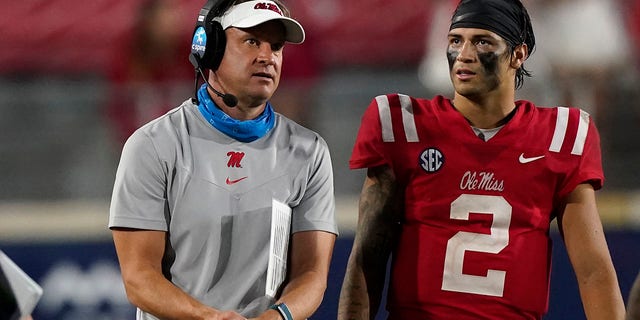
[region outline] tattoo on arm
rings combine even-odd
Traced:
[[[395,184],[395,178],[390,170],[381,170],[376,171],[375,182],[362,191],[359,208],[361,222],[359,222],[358,233],[362,235],[358,242],[365,251],[365,263],[370,262],[386,261],[388,258],[394,243],[400,220],[397,210],[397,206]]]
[[[400,228],[401,212],[399,204],[400,196],[397,192],[395,178],[391,169],[385,166],[371,169],[367,172],[368,177],[360,197],[358,226],[350,259],[347,268],[341,301],[342,306],[339,311],[339,319],[361,319],[374,318],[378,309],[384,287],[387,263],[392,250],[395,245]]]

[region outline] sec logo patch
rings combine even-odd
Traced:
[[[419,158],[419,164],[422,169],[428,173],[432,173],[436,172],[443,166],[444,162],[444,156],[441,151],[436,148],[432,147],[427,149],[422,152]]]

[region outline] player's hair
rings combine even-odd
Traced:
[[[531,56],[535,49],[535,37],[530,17],[528,12],[520,0],[511,0],[516,3],[520,8],[522,21],[521,38],[522,42],[518,44],[509,43],[511,54],[513,54],[515,48],[520,45],[526,44],[528,49],[528,56]],[[517,90],[522,87],[524,81],[524,77],[532,77],[532,73],[524,67],[524,62],[516,72],[516,79],[515,85]]]

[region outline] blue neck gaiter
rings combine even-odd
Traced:
[[[242,142],[251,142],[264,136],[275,126],[275,114],[269,102],[267,102],[264,112],[260,116],[255,119],[249,120],[237,120],[232,118],[221,110],[211,99],[207,91],[207,86],[205,83],[198,91],[198,97],[199,103],[198,107],[200,112],[203,116],[212,126],[230,137]]]

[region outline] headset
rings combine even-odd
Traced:
[[[217,70],[224,54],[226,43],[226,36],[221,24],[216,18],[222,16],[235,0],[208,0],[200,11],[193,34],[191,50],[191,55],[196,55],[199,60],[199,64],[190,57],[189,59],[195,68],[199,68]]]
[[[195,91],[193,101],[198,104],[197,94],[198,86],[198,76],[200,76],[214,93],[223,99],[223,101],[227,106],[232,107],[236,106],[238,101],[236,97],[228,93],[223,94],[211,86],[204,75],[203,69],[217,70],[222,60],[224,54],[226,43],[226,35],[220,22],[214,18],[222,16],[231,6],[236,0],[208,0],[200,11],[193,34],[191,49],[189,56],[189,60],[194,67],[196,72],[195,81]]]

